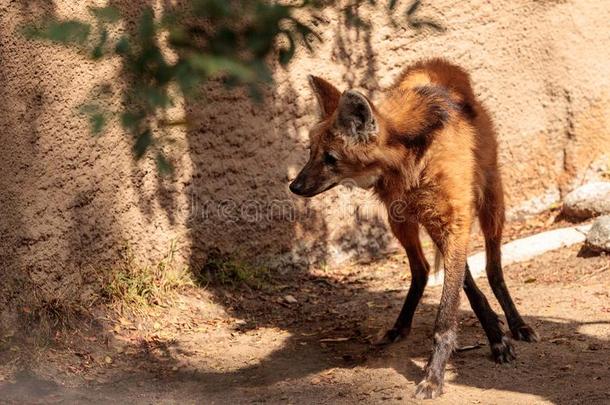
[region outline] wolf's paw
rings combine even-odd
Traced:
[[[432,399],[436,398],[441,395],[442,391],[442,384],[436,383],[426,378],[420,382],[417,386],[415,391],[414,398],[419,399]]]
[[[537,342],[540,340],[539,336],[533,328],[527,324],[523,324],[523,325],[511,330],[514,339],[517,340],[529,342]]]
[[[507,336],[503,336],[501,342],[497,343],[491,344],[492,355],[496,363],[507,363],[517,358],[511,339]]]
[[[390,344],[395,343],[404,338],[408,336],[409,332],[408,330],[400,330],[396,328],[393,328],[386,331],[381,331],[378,337],[374,340],[373,344],[377,346],[385,346]]]

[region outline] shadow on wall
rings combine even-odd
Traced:
[[[151,191],[147,184],[145,187],[147,172],[142,169],[142,163],[131,158],[131,175],[129,176],[133,189],[137,191],[135,195],[137,199],[136,205],[142,215],[150,221],[154,221],[155,215],[161,215],[156,209],[157,204],[167,217],[171,226],[179,225],[177,214],[180,209],[178,196],[182,190],[178,185],[178,180],[174,175],[164,176],[155,175],[155,181]],[[119,0],[110,0],[107,5],[118,9],[126,21],[126,29],[131,36],[137,36],[138,23],[144,10],[150,7],[154,7],[157,3],[149,0],[135,0],[131,1]],[[129,88],[131,72],[123,64],[120,76],[124,82],[125,88]],[[170,1],[165,0],[161,3],[163,9],[172,9],[173,6]],[[124,103],[129,103],[126,93],[123,99]]]
[[[305,83],[293,83],[276,68],[276,85],[264,92],[262,102],[257,103],[251,100],[243,89],[227,89],[218,80],[205,84],[205,101],[186,101],[186,151],[191,169],[171,182],[160,180],[154,197],[171,217],[176,209],[187,211],[186,238],[192,247],[188,262],[193,271],[198,272],[204,266],[208,252],[217,252],[229,258],[235,257],[259,264],[282,268],[295,266],[303,269],[313,263],[336,262],[355,255],[374,257],[387,250],[392,240],[379,216],[358,215],[357,206],[349,213],[332,217],[325,215],[324,208],[337,202],[336,194],[325,195],[326,202],[300,199],[291,195],[287,187],[291,178],[290,168],[300,168],[307,159],[307,128],[314,124],[315,99]],[[320,27],[325,43],[331,44],[332,63],[345,72],[342,83],[337,83],[341,88],[363,87],[371,97],[379,86],[376,80],[377,58],[372,45],[372,23],[363,20],[363,24],[353,24],[337,5],[328,7],[322,12],[331,17]],[[150,1],[125,2],[121,0],[110,2],[131,20],[128,27],[133,30],[143,9],[152,5]],[[187,207],[178,208],[174,198],[180,192],[190,201]],[[149,216],[151,200],[141,198],[139,208]],[[310,104],[304,108],[298,101],[306,97]],[[136,167],[131,180],[139,178]],[[169,10],[172,6],[166,1],[162,7]],[[360,81],[355,79],[359,72],[364,72]],[[327,27],[331,28],[328,33],[322,31]]]
[[[346,17],[342,17],[340,21],[335,25],[332,57],[344,67],[348,73],[343,78],[347,88],[362,88],[368,91],[367,97],[374,97],[374,91],[380,88],[376,77],[377,69],[377,56],[373,49],[371,36],[372,26],[368,23],[364,21],[360,24],[354,24],[349,22]],[[355,73],[363,70],[365,72],[364,76],[357,81]],[[362,18],[356,14],[356,18]]]
[[[41,112],[43,95],[40,89],[30,87],[22,89],[22,93],[18,94],[12,89],[8,79],[16,80],[7,62],[11,57],[6,48],[11,32],[5,32],[7,24],[0,24],[0,96],[0,135],[3,147],[0,151],[0,169],[4,175],[0,177],[0,204],[2,208],[0,219],[0,286],[2,290],[0,296],[0,305],[6,309],[9,303],[19,300],[20,292],[25,290],[30,281],[21,259],[22,256],[36,241],[26,236],[28,232],[23,210],[27,198],[22,191],[30,181],[23,173],[31,169],[37,152],[39,134],[35,125]],[[3,311],[1,322],[6,322],[11,315]],[[27,13],[28,9],[25,5],[21,5],[21,13]],[[47,12],[53,12],[51,7]],[[20,131],[14,130],[21,127]]]
[[[128,240],[143,245],[133,247],[152,257],[152,249],[163,250],[167,247],[154,246],[157,237],[144,235],[153,226],[160,235],[173,230],[157,226],[160,206],[173,226],[186,228],[185,237],[193,247],[188,262],[196,272],[204,265],[207,253],[213,250],[280,267],[326,261],[337,252],[355,252],[370,256],[384,250],[390,241],[380,220],[362,216],[326,217],[323,208],[338,201],[339,193],[328,193],[329,201],[295,199],[288,191],[289,167],[298,168],[307,160],[306,129],[313,124],[314,99],[306,85],[281,78],[277,87],[268,89],[261,104],[254,103],[239,89],[228,90],[217,82],[207,83],[205,102],[189,102],[185,109],[190,124],[186,134],[186,151],[192,168],[171,180],[157,180],[152,192],[143,186],[154,176],[134,161],[123,133],[93,140],[83,119],[75,121],[73,107],[87,99],[87,90],[98,77],[88,66],[79,71],[74,66],[83,67],[79,56],[65,48],[30,42],[18,36],[18,25],[56,14],[53,1],[18,1],[1,17],[0,60],[0,124],[3,146],[0,166],[3,171],[0,196],[3,208],[0,239],[2,304],[58,305],[61,300],[79,305],[92,300],[101,277],[91,269],[113,264]],[[376,59],[371,44],[371,26],[349,26],[335,5],[327,10],[333,21],[325,43],[332,44],[333,63],[346,72],[343,83],[375,90]],[[153,1],[110,1],[129,18],[128,29],[134,29],[141,11]],[[359,83],[353,74],[358,71],[367,72]],[[306,97],[310,103],[306,109],[296,101]],[[186,208],[178,200],[185,196],[190,202]],[[185,226],[181,222],[184,208],[188,213]],[[124,184],[128,177],[132,184],[128,191]]]
[[[298,132],[289,116],[303,116],[295,102],[298,96],[292,88],[281,94],[273,90],[267,92],[262,103],[258,104],[249,99],[242,90],[228,90],[218,83],[212,83],[206,87],[206,96],[210,101],[204,105],[191,103],[187,107],[188,120],[193,125],[187,130],[188,150],[193,166],[192,180],[186,190],[191,200],[191,210],[188,224],[193,250],[190,263],[193,269],[199,269],[205,258],[205,253],[211,249],[251,259],[262,259],[289,253],[296,243],[295,220],[307,225],[321,240],[325,240],[326,225],[321,217],[314,211],[308,209],[309,201],[298,201],[289,194],[288,187],[287,165],[294,162],[294,151],[304,147],[289,135]]]
[[[3,147],[0,151],[0,204],[2,211],[0,219],[0,304],[3,309],[0,321],[13,326],[18,319],[36,319],[38,309],[62,310],[69,307],[76,311],[90,303],[100,286],[96,276],[87,271],[91,265],[109,260],[121,244],[121,230],[116,227],[117,196],[113,189],[118,176],[111,166],[102,171],[95,163],[95,143],[83,122],[75,123],[70,107],[80,95],[78,79],[71,80],[65,73],[65,64],[49,63],[48,57],[55,51],[46,44],[29,42],[19,34],[21,24],[52,16],[57,12],[52,1],[23,1],[14,5],[10,12],[0,15],[0,135]],[[70,94],[66,94],[66,81],[75,87]]]
[[[293,198],[288,191],[287,166],[294,162],[295,150],[300,149],[304,157],[307,150],[294,138],[298,130],[293,123],[295,117],[301,117],[306,113],[301,111],[295,101],[300,95],[290,85],[280,93],[275,87],[266,89],[262,103],[253,102],[242,88],[228,89],[219,81],[209,81],[203,90],[204,100],[187,100],[184,110],[187,126],[185,154],[189,157],[178,162],[177,179],[159,179],[156,193],[150,198],[141,197],[138,202],[140,211],[147,216],[152,214],[151,205],[158,203],[175,222],[185,219],[185,238],[191,246],[188,263],[196,273],[203,267],[210,252],[267,264],[271,258],[277,258],[290,253],[295,243],[295,222],[298,215],[322,242],[326,239],[324,222],[315,211],[307,209],[310,203]],[[128,28],[135,34],[136,24],[145,8],[152,6],[151,1],[111,1],[111,5],[117,7],[128,20]],[[189,203],[181,207],[174,199],[181,192]],[[131,178],[137,190],[138,169],[136,161]],[[325,255],[322,251],[316,258],[320,261]],[[180,167],[186,161],[191,168]],[[173,7],[165,2],[164,9]]]
[[[276,67],[276,86],[266,92],[261,103],[252,102],[241,90],[228,90],[219,83],[210,83],[205,90],[207,103],[188,103],[186,110],[189,125],[187,137],[194,172],[186,191],[192,201],[188,229],[193,248],[189,265],[197,272],[205,262],[206,253],[215,250],[281,268],[294,265],[302,268],[314,263],[335,262],[355,253],[370,257],[385,251],[390,243],[386,227],[378,217],[354,216],[336,209],[342,188],[311,200],[294,197],[287,188],[293,174],[290,169],[298,169],[304,165],[308,157],[307,129],[315,123],[316,102],[307,84],[293,82]],[[323,10],[333,18],[328,23],[330,35],[325,35],[324,41],[332,44],[332,61],[322,62],[335,64],[339,70],[346,72],[343,83],[337,83],[341,88],[364,87],[371,96],[378,86],[376,79],[376,59],[371,42],[371,25],[350,25],[336,5]],[[335,207],[334,216],[325,215],[324,207]],[[356,74],[365,71],[362,80],[356,82]],[[289,69],[299,70],[297,58]],[[304,108],[298,101],[306,98],[308,103]],[[306,74],[301,79],[306,82]]]
[[[314,123],[314,97],[302,83],[297,85],[286,78],[280,78],[276,86],[266,90],[260,103],[252,101],[243,89],[227,89],[218,80],[205,84],[205,101],[187,101],[185,108],[187,127],[186,140],[191,173],[179,175],[180,189],[159,183],[156,198],[170,216],[177,206],[171,199],[178,191],[187,196],[186,239],[191,243],[190,266],[196,273],[205,265],[207,254],[212,251],[230,258],[234,257],[275,267],[297,266],[302,268],[314,263],[326,262],[335,253],[329,252],[329,238],[335,238],[333,250],[346,257],[345,252],[364,253],[368,258],[384,251],[389,243],[383,223],[377,218],[357,217],[350,229],[346,225],[346,216],[329,221],[316,201],[300,199],[291,195],[287,187],[290,180],[289,167],[301,167],[307,160],[306,129]],[[370,25],[350,25],[345,17],[332,22],[334,35],[324,39],[332,44],[334,62],[349,73],[344,78],[349,87],[357,86],[369,89],[369,95],[375,87],[376,58],[372,49]],[[143,9],[152,3],[147,1],[125,2],[111,2],[132,22],[128,25],[133,29]],[[150,200],[140,199],[140,210],[149,214]],[[353,71],[366,71],[363,80],[356,85]],[[306,109],[297,102],[305,96],[311,101]],[[349,231],[357,232],[356,241],[350,241]],[[328,7],[334,15],[341,15],[337,7]],[[342,228],[334,233],[330,229]]]

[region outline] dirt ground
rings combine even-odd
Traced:
[[[279,276],[257,289],[211,287],[183,292],[171,307],[136,317],[100,318],[89,327],[60,332],[45,346],[34,349],[10,336],[3,336],[0,363],[0,401],[7,403],[95,403],[101,402],[164,403],[417,403],[410,397],[423,374],[422,368],[431,348],[431,334],[441,287],[428,288],[416,314],[413,330],[409,338],[381,349],[370,344],[379,331],[390,327],[400,308],[408,286],[408,267],[405,256],[399,254],[381,261]],[[436,403],[526,404],[610,404],[610,260],[609,256],[579,257],[577,247],[549,253],[532,261],[505,268],[510,290],[527,321],[538,330],[543,340],[538,343],[515,343],[518,359],[507,365],[497,365],[491,360],[485,336],[463,296],[460,317],[460,347],[468,349],[455,353],[447,369],[445,393]],[[477,281],[489,298],[492,294],[484,278]],[[499,312],[495,298],[491,302]]]

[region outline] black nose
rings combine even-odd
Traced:
[[[290,191],[294,193],[294,194],[301,195],[303,186],[302,182],[297,179],[298,180],[293,181],[289,186]]]

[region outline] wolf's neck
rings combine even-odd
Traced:
[[[391,168],[384,171],[379,178],[375,186],[375,192],[386,204],[401,200],[405,201],[412,192],[421,186],[421,182],[423,170],[417,163],[413,162],[410,164],[405,164],[399,168]]]

